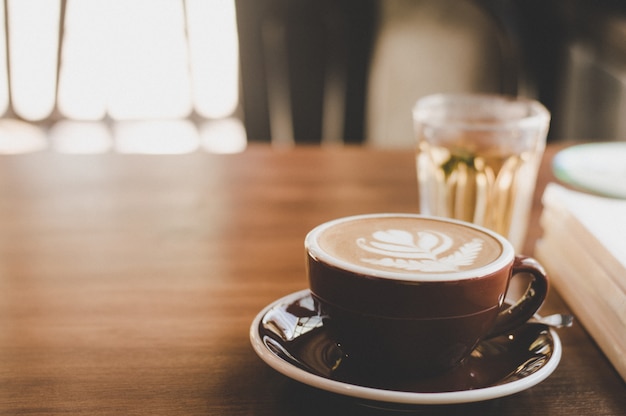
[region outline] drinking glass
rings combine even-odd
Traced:
[[[544,151],[551,113],[540,103],[530,99],[497,95],[467,94],[438,94],[420,98],[413,109],[413,118],[417,141],[416,163],[421,214],[455,218],[487,227],[507,238],[518,253],[522,249],[526,234],[539,165]]]

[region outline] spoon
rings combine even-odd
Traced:
[[[554,314],[544,317],[538,318],[534,318],[528,322],[530,322],[543,324],[553,328],[558,328],[569,327],[573,326],[574,316],[570,314]]]

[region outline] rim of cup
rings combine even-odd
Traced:
[[[408,213],[375,213],[348,216],[328,221],[313,228],[305,237],[305,247],[307,254],[316,260],[347,271],[370,278],[376,278],[407,282],[437,282],[466,280],[474,278],[478,278],[492,274],[504,268],[514,260],[515,254],[512,244],[505,238],[496,232],[475,224],[450,218]],[[324,231],[338,224],[353,221],[374,218],[404,218],[421,219],[455,224],[471,228],[477,231],[484,233],[493,238],[501,245],[502,251],[496,259],[485,265],[467,270],[431,273],[418,271],[412,272],[397,272],[359,265],[337,257],[330,254],[321,248],[318,239]]]

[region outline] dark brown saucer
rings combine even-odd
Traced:
[[[277,300],[258,314],[251,326],[250,337],[255,351],[267,364],[287,376],[309,385],[337,393],[374,401],[415,404],[440,404],[459,403],[486,400],[513,394],[531,387],[544,380],[556,369],[561,357],[561,345],[557,334],[545,325],[536,323],[528,323],[506,335],[483,341],[463,363],[444,374],[426,378],[417,376],[400,378],[368,374],[352,364],[329,334],[324,325],[326,318],[319,315],[308,290],[304,290]]]

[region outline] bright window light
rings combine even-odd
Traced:
[[[200,146],[200,136],[206,137],[204,124],[225,119],[224,125],[236,125],[231,118],[239,106],[238,42],[234,0],[67,0],[58,78],[59,85],[56,89],[60,10],[60,0],[8,0],[10,56],[6,57],[4,29],[0,32],[0,58],[9,61],[10,75],[0,64],[0,116],[11,108],[18,117],[33,121],[52,121],[58,123],[48,133],[51,148],[64,152],[85,153],[111,150],[115,151],[156,153],[190,151],[200,148],[208,150],[220,148],[218,137],[211,135],[210,146]],[[241,121],[238,126],[224,137],[223,149],[241,148]],[[11,96],[3,86],[10,81]],[[154,120],[162,128],[161,132],[154,130]],[[140,132],[145,132],[150,137],[139,138]]]
[[[9,0],[8,5],[10,52],[9,58],[14,111],[27,120],[40,120],[46,118],[53,110],[55,103],[56,75],[59,31],[59,22],[60,4],[58,0]]]
[[[7,69],[7,65],[0,64],[0,115],[6,113],[8,109],[9,97],[9,89]],[[6,43],[4,38],[5,28],[5,12],[4,7],[0,7],[0,30],[2,34],[0,45],[0,63],[4,63],[8,62],[7,59]]]
[[[240,120],[233,118],[226,118],[222,119],[204,122],[201,127],[200,136],[201,144],[204,149],[212,153],[238,153],[244,151],[247,145],[246,134],[243,124]]]
[[[166,118],[185,118],[191,111],[191,89],[184,17],[182,3],[169,0],[78,0],[68,3],[64,51],[61,72],[61,90],[59,96],[59,106],[66,116],[78,119],[91,119],[102,116],[104,109],[115,120]],[[92,100],[96,102],[91,109],[88,103]]]
[[[54,124],[48,134],[49,140],[53,149],[59,153],[82,154],[95,154],[108,152],[112,147],[113,140],[111,131],[104,123],[98,122],[64,120]]]
[[[45,132],[40,128],[32,124],[17,120],[7,119],[0,119],[0,154],[16,154],[32,152],[42,150],[46,148],[47,144]]]
[[[235,110],[238,104],[239,95],[238,86],[238,41],[234,0],[186,0],[189,40],[191,55],[191,72],[194,89],[194,104],[197,112],[205,118],[221,118],[231,115]]]
[[[197,150],[199,146],[198,132],[194,125],[190,122],[185,120],[165,121],[156,121],[135,122],[131,121],[118,122],[114,126],[115,148],[119,153],[162,154],[178,154],[189,153]]]
[[[100,120],[106,116],[108,108],[108,102],[107,98],[110,81],[110,55],[109,50],[114,46],[110,44],[107,27],[113,27],[109,17],[110,3],[98,0],[84,0],[82,1],[69,1],[66,13],[65,30],[61,71],[59,83],[58,104],[61,113],[69,118],[79,120]]]

